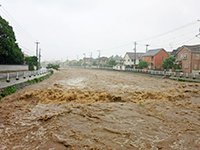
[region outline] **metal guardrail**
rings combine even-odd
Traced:
[[[132,72],[145,73],[155,75],[167,76],[172,77],[183,78],[198,79],[200,80],[200,74],[198,73],[193,73],[177,72],[162,71],[160,70],[149,70],[139,69],[127,68],[124,70],[120,70],[123,71],[128,71]],[[75,67],[69,66],[73,68],[78,68],[82,69],[86,68],[87,69],[99,69],[114,70],[119,70],[117,69],[113,69],[113,67],[103,67],[91,66],[93,67],[86,66],[82,67],[84,66]]]
[[[12,78],[16,78],[14,79],[19,80],[20,77],[23,77],[24,79],[28,77],[39,75],[45,74],[46,73],[50,71],[52,69],[48,69],[44,68],[46,69],[34,70],[36,71],[30,71],[18,72],[4,73],[0,74],[0,80],[4,80],[4,79],[8,82],[10,82],[11,77]]]
[[[177,77],[182,78],[187,78],[200,79],[200,74],[198,73],[193,73],[177,72],[162,71],[154,70],[148,70],[138,69],[126,68],[125,70],[127,71],[140,72],[152,74],[158,75],[169,76]]]

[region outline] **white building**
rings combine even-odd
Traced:
[[[125,68],[130,68],[136,66],[134,65],[138,65],[141,60],[142,62],[142,55],[145,53],[136,53],[136,61],[134,61],[135,59],[135,53],[133,52],[126,52],[125,56],[124,57],[124,63],[123,64],[127,67]],[[135,63],[137,64],[134,64]]]

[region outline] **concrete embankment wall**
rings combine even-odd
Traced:
[[[7,72],[15,72],[18,71],[16,72],[23,71],[28,71],[28,65],[0,65],[0,73]]]

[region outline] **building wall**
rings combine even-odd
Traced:
[[[186,72],[191,73],[192,71],[192,60],[191,62],[192,58],[192,55],[190,51],[186,48],[185,47],[179,51],[177,55],[177,61],[181,61],[181,67],[183,72]],[[183,54],[187,54],[187,59],[182,59],[181,56]]]
[[[192,72],[194,73],[198,73],[200,70],[200,53],[193,53],[192,56],[193,60],[192,61]]]
[[[148,62],[148,67],[149,69],[153,69],[154,68],[154,59],[155,61],[154,56],[144,56],[142,58],[142,61],[144,61]],[[153,66],[151,65],[152,63],[153,65]],[[153,59],[151,58],[153,57]]]
[[[169,58],[169,54],[164,50],[159,51],[154,57],[154,61],[155,60],[154,66],[156,69],[160,69],[164,67],[162,67],[162,63],[168,56]]]
[[[124,59],[124,65],[127,65],[125,66],[130,65],[130,66],[134,65],[134,59],[132,59],[127,55],[129,54],[125,54]],[[137,58],[136,59],[136,64],[139,64],[139,61],[141,61]],[[137,56],[137,54],[135,55]]]
[[[28,65],[0,65],[0,72],[9,72],[22,71],[28,71]]]
[[[126,54],[124,58],[124,65],[131,65],[129,66],[134,65],[134,62],[130,59],[128,55]]]

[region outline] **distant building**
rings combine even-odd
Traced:
[[[155,49],[147,51],[146,53],[142,55],[142,61],[144,61],[148,62],[148,68],[151,69],[161,69],[162,67],[162,63],[168,56],[169,58],[169,54],[162,48],[158,49]]]
[[[84,57],[81,65],[84,66],[92,66],[94,61],[96,61],[96,60],[90,57]]]
[[[101,58],[97,58],[96,61],[96,62],[98,66],[102,66],[105,67],[106,66],[109,59],[110,58],[104,57],[99,57]]]
[[[194,73],[196,73],[200,72],[200,45],[191,45],[189,46],[185,45],[183,46],[179,49],[177,53],[177,57],[176,64],[179,64],[180,65],[183,72]]]
[[[136,53],[136,61],[134,61],[135,59],[135,53],[133,52],[126,52],[126,53],[124,57],[124,62],[123,62],[126,67],[126,68],[130,68],[134,67],[134,66],[139,64],[140,61],[142,61],[142,55],[145,53]]]

